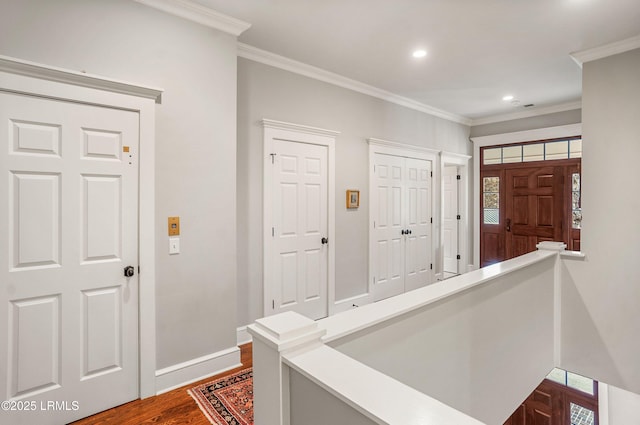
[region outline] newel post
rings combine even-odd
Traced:
[[[325,329],[320,329],[315,321],[294,312],[287,312],[260,319],[248,327],[248,332],[252,335],[254,396],[254,423],[262,425],[289,425],[290,421],[289,390],[289,367],[283,364],[282,354],[321,343],[320,339],[326,333]]]

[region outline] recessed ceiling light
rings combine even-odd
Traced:
[[[514,96],[512,95],[507,95],[502,98],[503,101],[510,101],[514,99]]]
[[[420,49],[413,51],[412,56],[415,58],[421,58],[426,56],[427,54],[426,50]]]

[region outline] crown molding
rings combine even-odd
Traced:
[[[150,87],[75,71],[51,66],[0,55],[0,71],[8,73],[32,77],[79,86],[152,99],[157,103],[161,103],[161,96],[164,89]]]
[[[475,126],[494,123],[538,116],[561,112],[572,110],[581,109],[582,107],[581,101],[570,102],[556,105],[541,107],[536,107],[516,112],[491,116],[483,118],[473,119],[470,126]]]
[[[189,0],[133,0],[139,3],[188,20],[219,30],[237,37],[251,26],[251,24],[220,13],[212,9]]]
[[[581,68],[585,62],[587,62],[600,59],[617,54],[640,48],[640,35],[638,35],[633,37],[615,42],[605,45],[589,49],[571,53],[570,56]]]
[[[320,68],[291,59],[242,43],[238,43],[238,56],[244,58],[288,71],[351,90],[387,101],[402,106],[444,119],[466,125],[471,125],[471,119],[439,109],[430,106],[405,97],[400,96],[387,91],[343,76]]]
[[[582,135],[582,123],[559,126],[526,130],[516,132],[474,137],[470,138],[474,145],[480,147],[534,141],[560,138],[578,136]]]
[[[327,136],[335,138],[341,133],[337,131],[314,127],[292,123],[280,121],[273,120],[265,118],[261,121],[263,127],[284,130],[288,130],[310,134],[323,136]]]
[[[440,154],[440,150],[420,146],[382,139],[374,138],[368,138],[367,141],[370,146],[384,147],[389,148],[422,153],[435,154],[435,155]]]

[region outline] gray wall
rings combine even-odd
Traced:
[[[553,367],[554,333],[554,275],[555,257],[548,257],[540,262],[518,270],[374,326],[333,341],[331,346],[342,353],[487,424],[501,424],[544,378]],[[435,285],[447,285],[446,281]]]
[[[291,408],[290,417],[290,421],[291,425],[324,425],[328,424],[337,425],[373,425],[377,423],[375,422],[345,403],[296,371],[292,369],[290,371],[290,404]]]
[[[640,270],[637,265],[640,255],[640,222],[637,215],[640,210],[640,168],[638,164],[640,152],[640,49],[583,64],[583,121],[582,197],[583,225],[581,249],[587,256],[585,261],[566,261],[563,270],[562,317],[562,367],[636,393],[640,393],[640,313]]]
[[[581,109],[573,110],[525,118],[475,126],[471,127],[470,137],[476,137],[514,132],[573,124],[582,123]]]
[[[163,13],[129,0],[0,0],[0,54],[89,73],[164,88],[163,103],[156,107],[156,198],[157,245],[156,249],[157,367],[162,368],[235,346],[236,300],[235,218],[236,38]],[[169,257],[166,218],[175,215],[181,216],[181,254]]]
[[[468,139],[469,131],[468,127],[403,107],[375,98],[249,60],[238,58],[238,166],[237,170],[238,208],[238,325],[245,325],[262,316],[263,312],[262,261],[262,179],[263,131],[259,121],[266,118],[340,131],[336,146],[336,300],[367,293],[368,253],[368,146],[366,138],[373,137],[470,155],[472,146]],[[347,211],[343,204],[346,189],[359,189],[361,193],[361,207],[356,211]]]

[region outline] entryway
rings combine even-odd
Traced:
[[[599,421],[598,396],[598,382],[582,376],[556,368],[547,377],[517,409],[504,425],[598,425]]]
[[[545,241],[563,241],[569,250],[580,250],[581,211],[580,200],[580,173],[582,142],[580,137],[569,139],[533,142],[497,147],[485,147],[480,150],[480,267],[506,260],[535,250],[538,243]]]

